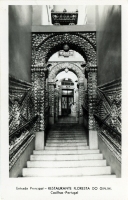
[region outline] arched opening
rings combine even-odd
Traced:
[[[90,141],[89,139],[90,148],[95,149],[98,147],[97,138],[97,134],[95,120],[93,114],[95,107],[96,101],[95,101],[97,93],[96,89],[97,81],[97,76],[96,43],[96,36],[95,32],[76,33],[72,33],[68,32],[69,33],[54,33],[46,34],[44,33],[38,34],[32,33],[32,73],[33,71],[32,77],[33,85],[35,85],[35,102],[36,112],[39,113],[39,118],[37,124],[37,130],[45,132],[45,127],[47,126],[46,119],[46,101],[49,101],[50,110],[49,121],[51,125],[55,123],[55,93],[57,94],[57,90],[55,88],[55,78],[58,72],[62,71],[66,67],[57,63],[53,66],[48,62],[52,55],[61,50],[67,52],[70,50],[74,50],[80,54],[84,58],[84,62],[79,65],[76,64],[72,65],[68,65],[68,67],[72,72],[73,70],[77,76],[78,74],[79,80],[79,112],[78,116],[80,125],[83,123],[83,111],[82,107],[84,98],[84,80],[86,75],[87,81],[87,100],[89,109],[88,110],[88,118],[87,123],[89,131],[89,135]],[[45,90],[46,86],[46,73],[48,76],[48,81],[49,99],[50,100],[46,99],[46,94]],[[36,83],[39,77],[41,84]],[[86,74],[85,73],[86,69]],[[92,139],[93,136],[93,141]]]
[[[57,74],[56,79],[56,88],[58,89],[59,97],[59,121],[68,122],[77,122],[77,110],[76,103],[78,106],[78,94],[77,83],[74,81],[77,81],[77,76],[72,72],[67,69],[67,71],[65,68],[65,70]]]
[[[56,114],[54,116],[55,107],[58,107],[54,105],[54,99],[51,94],[53,90],[54,92],[54,83],[55,85],[56,91],[59,90],[58,93],[59,99],[59,117],[64,115],[69,117],[70,115],[70,118],[68,122],[71,121],[71,117],[72,121],[83,124],[83,111],[81,106],[83,105],[84,101],[84,93],[87,88],[87,81],[80,65],[80,63],[70,62],[59,62],[57,63],[51,62],[51,66],[52,65],[49,69],[49,74],[48,78],[49,86],[49,104],[51,108],[50,109],[50,123],[53,124],[57,121]],[[62,112],[62,108],[63,106],[63,110]],[[74,116],[74,121],[73,119]]]
[[[53,33],[48,35],[42,34],[33,34],[32,41],[33,52],[32,53],[32,66],[36,66],[41,65],[48,62],[49,58],[55,53],[58,51],[63,49],[64,45],[68,45],[70,49],[74,50],[81,54],[83,56],[84,60],[93,64],[96,64],[96,40],[95,42],[96,37],[95,33],[88,33],[84,34],[80,33],[57,33],[55,34]]]

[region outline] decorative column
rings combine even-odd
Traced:
[[[47,84],[48,73],[47,74],[46,72],[45,77],[46,78],[44,91],[45,93],[45,131],[47,129],[49,121],[49,96]],[[48,72],[48,70],[46,71]]]
[[[75,92],[76,98],[76,122],[79,122],[79,100],[78,89],[78,85],[77,83],[77,88]]]
[[[96,123],[95,119],[93,115],[95,112],[96,107],[97,93],[97,66],[93,65],[89,64],[91,65],[87,65],[89,66],[85,68],[85,75],[87,79],[87,83],[88,97],[88,114],[89,112],[88,120],[89,136],[89,145],[90,149],[96,149],[98,148],[98,144],[97,129]]]
[[[54,124],[54,98],[55,84],[53,81],[49,81],[48,83],[49,91],[49,99],[50,113],[49,120],[49,124]]]
[[[38,119],[36,125],[36,132],[35,145],[35,149],[37,150],[44,149],[45,141],[45,96],[46,78],[46,74],[47,70],[46,67],[40,66],[33,66],[31,70],[32,74],[32,82],[33,86],[34,100],[35,114],[38,115]]]
[[[58,91],[59,93],[58,89],[55,89],[55,122],[59,121],[58,120],[59,112],[59,95]]]
[[[45,127],[47,128],[48,127],[49,119],[49,94],[47,90],[45,92]]]
[[[83,111],[82,107],[84,98],[84,84],[83,79],[81,80],[79,80],[79,124],[83,124]]]

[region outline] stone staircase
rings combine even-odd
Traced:
[[[52,126],[49,132],[45,148],[45,150],[37,150],[39,151],[34,150],[33,153],[30,157],[30,161],[27,162],[27,168],[23,168],[23,177],[88,177],[107,178],[116,178],[116,176],[111,174],[111,167],[106,165],[106,160],[103,159],[103,156],[98,149],[94,150],[90,150],[87,141],[87,136],[84,127],[77,124],[60,124],[62,123]]]

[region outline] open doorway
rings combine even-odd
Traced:
[[[70,116],[71,114],[71,106],[74,102],[74,89],[68,89],[64,89],[65,85],[67,88],[71,86],[75,87],[74,86],[74,84],[72,80],[70,79],[64,79],[61,84],[62,84],[62,91],[61,106],[61,110],[62,116]]]
[[[77,113],[76,102],[78,105],[78,95],[77,82],[74,82],[78,79],[76,75],[71,71],[65,72],[65,70],[64,70],[57,75],[56,79],[58,80],[57,82],[59,93],[59,121],[66,121],[68,124],[71,120],[73,122],[77,122]]]
[[[61,103],[62,103],[61,107],[62,111],[62,116],[67,116],[71,115],[71,105],[73,104],[74,100],[74,91],[69,89],[65,90],[67,89],[62,89],[62,98]]]

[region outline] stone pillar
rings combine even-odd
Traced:
[[[49,121],[49,94],[47,90],[45,92],[45,124],[46,128],[47,128]]]
[[[84,114],[83,112],[84,118],[83,116],[84,120],[84,125],[88,130],[88,94],[87,89],[84,93],[84,101],[83,108],[86,108],[83,110]]]
[[[54,97],[55,83],[50,81],[48,82],[49,94],[49,100],[50,112],[49,116],[50,114],[49,119],[49,124],[54,124],[55,119],[54,118]]]
[[[35,114],[38,115],[38,119],[37,121],[35,130],[36,130],[35,147],[36,150],[39,150],[44,149],[45,141],[45,92],[46,82],[45,84],[46,78],[46,73],[47,69],[45,67],[41,66],[35,66],[34,68],[33,66],[31,70],[32,74],[32,81],[34,97],[34,100]]]
[[[78,90],[78,86],[77,84],[77,88],[75,92],[76,94],[76,122],[79,122],[79,99]]]
[[[83,111],[82,107],[84,99],[84,82],[83,81],[79,81],[79,124],[83,124]]]
[[[89,136],[89,145],[90,149],[97,149],[98,147],[98,143],[97,128],[95,119],[93,115],[95,112],[97,96],[97,66],[89,65],[89,66],[85,68],[85,73],[87,80],[88,99],[88,114],[89,112],[88,120]]]
[[[59,90],[55,89],[55,122],[59,121],[58,120],[59,112],[59,98],[58,91]]]

